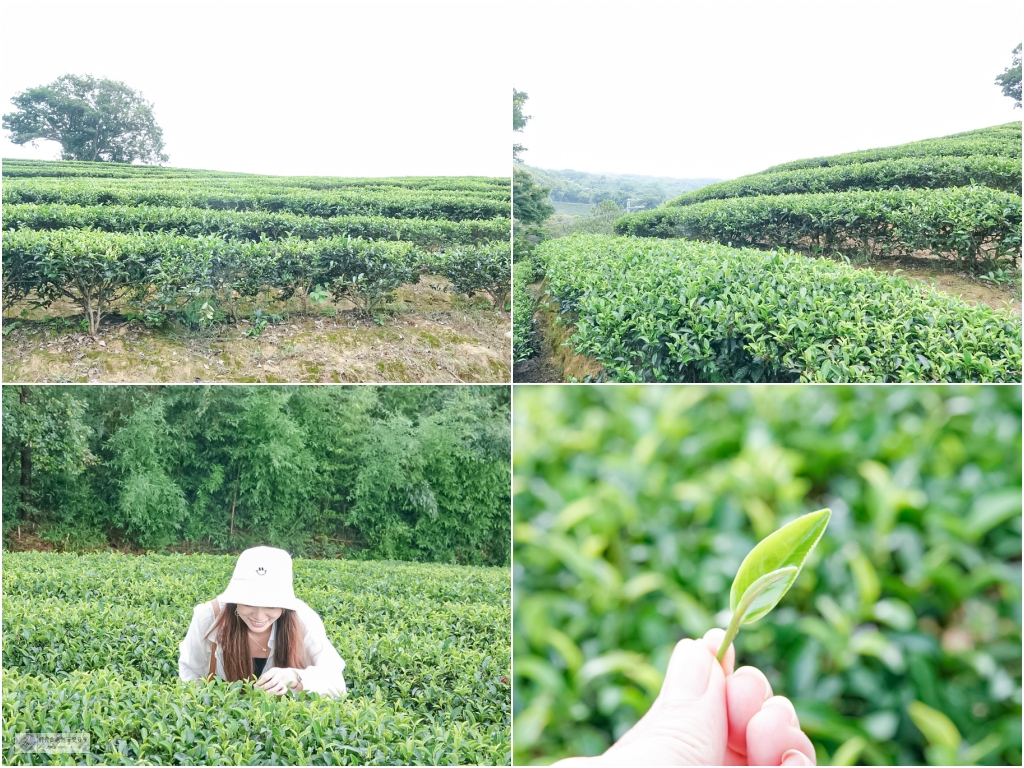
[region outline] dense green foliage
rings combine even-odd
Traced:
[[[28,89],[10,98],[17,110],[3,116],[2,126],[11,132],[10,142],[21,145],[39,140],[51,140],[61,144],[64,160],[156,163],[167,162],[161,128],[156,124],[152,104],[145,101],[141,94],[120,81],[67,74],[47,85]]]
[[[371,240],[403,240],[428,249],[509,239],[510,223],[508,217],[480,220],[450,221],[439,219],[402,219],[373,216],[316,217],[258,211],[220,211],[203,208],[179,208],[159,206],[131,206],[111,205],[83,206],[58,204],[5,204],[2,209],[5,230],[25,229],[42,230],[91,228],[111,232],[159,232],[193,237],[212,234],[227,239],[249,240],[278,239],[290,236],[308,239],[341,236]]]
[[[523,764],[603,751],[651,707],[674,643],[728,623],[729,585],[746,553],[780,524],[821,506],[833,509],[832,521],[793,588],[771,614],[741,631],[736,641],[737,665],[754,665],[767,675],[775,693],[791,698],[822,764],[950,764],[911,720],[923,704],[951,718],[959,763],[1021,765],[1021,391],[1019,387],[747,387],[520,387],[514,395],[514,761]]]
[[[1012,264],[1021,256],[1021,198],[1017,194],[976,186],[945,189],[856,191],[800,195],[771,195],[714,200],[687,206],[667,206],[622,217],[616,223],[616,232],[636,236],[677,237],[767,248],[815,247],[827,253],[886,255],[908,255],[920,249],[957,262],[959,268],[985,273],[1001,262]]]
[[[1021,194],[1021,159],[986,156],[951,157],[931,156],[894,159],[821,168],[804,168],[774,173],[761,173],[711,185],[672,199],[667,205],[688,205],[708,200],[765,195],[781,195],[859,190],[903,188],[936,188],[978,185]]]
[[[208,318],[237,319],[239,297],[259,304],[317,293],[318,301],[352,299],[356,305],[375,317],[400,285],[418,282],[420,275],[452,272],[451,264],[473,252],[482,268],[456,270],[459,293],[487,292],[499,302],[509,291],[510,190],[507,181],[473,177],[346,179],[327,177],[272,177],[119,165],[101,169],[91,178],[89,164],[9,161],[4,166],[4,309],[27,300],[37,307],[47,307],[63,297],[81,305],[93,335],[114,303],[124,299],[131,312],[153,325],[200,307]]]
[[[471,247],[463,246],[451,248],[439,257],[431,260],[425,269],[432,274],[442,275],[449,281],[451,290],[457,293],[471,295],[478,291],[487,293],[497,309],[506,309],[510,291],[511,249],[508,241]]]
[[[105,387],[3,387],[3,392],[3,525],[6,545],[22,523],[34,527],[43,539],[72,549],[108,544],[150,549],[170,547],[235,551],[258,543],[284,547],[298,554],[325,554],[342,551],[351,556],[497,565],[509,562],[509,393],[501,387]]]
[[[958,298],[898,278],[826,260],[809,259],[796,254],[737,249],[692,241],[604,236],[575,236],[543,243],[536,252],[545,265],[548,291],[577,326],[572,341],[575,351],[598,360],[609,379],[620,381],[809,381],[832,382],[947,381],[1019,382],[1021,378],[1021,323],[1012,313],[969,304]]]
[[[533,301],[527,290],[527,286],[532,277],[533,263],[524,261],[514,265],[512,275],[513,327],[513,361],[518,362],[532,356],[534,352],[533,330]]]
[[[554,212],[554,208],[548,201],[548,188],[536,185],[531,174],[519,166],[513,168],[513,217],[522,224],[538,224]]]
[[[102,205],[140,205],[207,208],[218,210],[285,212],[300,215],[326,217],[361,215],[407,218],[447,219],[457,221],[495,218],[509,215],[508,191],[474,192],[404,189],[397,187],[375,189],[315,188],[279,186],[249,179],[218,183],[203,180],[193,183],[179,180],[149,179],[106,179],[101,182],[88,179],[30,178],[5,181],[3,188],[3,203],[61,203],[85,206]]]
[[[803,168],[823,167],[873,162],[883,160],[917,157],[990,155],[1007,158],[1020,158],[1022,146],[1022,125],[1020,121],[966,132],[943,137],[923,140],[894,146],[793,161],[771,167],[762,172],[766,174]]]
[[[194,606],[219,594],[229,582],[235,559],[228,556],[145,556],[20,553],[3,556],[3,708],[5,764],[25,764],[63,757],[90,764],[508,764],[510,755],[509,668],[510,598],[508,569],[295,559],[295,592],[322,617],[327,634],[346,664],[347,698],[339,701],[304,692],[277,698],[240,683],[181,681],[178,677],[178,644],[185,636]],[[29,755],[15,751],[14,735],[23,732],[87,732],[91,738],[90,755]]]
[[[1022,85],[1022,61],[1021,57],[1022,45],[1018,44],[1013,51],[1012,66],[1007,68],[1004,72],[996,77],[995,81],[1001,88],[1004,95],[1014,100],[1015,108],[1021,108]]]

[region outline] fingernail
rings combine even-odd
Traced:
[[[714,659],[709,650],[701,643],[691,640],[682,640],[677,648],[676,654],[678,663],[676,667],[677,684],[673,687],[678,695],[690,698],[698,698],[704,695],[708,687]]]
[[[813,764],[805,754],[794,748],[783,753],[780,765],[785,766],[808,766]]]
[[[737,677],[741,676],[756,679],[760,682],[764,689],[763,694],[763,700],[766,701],[772,697],[772,691],[764,675],[758,670],[750,666],[746,666],[740,668],[733,673],[733,677]]]
[[[762,711],[767,707],[780,708],[784,709],[787,713],[789,717],[789,722],[792,727],[799,728],[799,721],[796,713],[791,703],[783,697],[779,696],[773,696],[766,700],[762,706]]]

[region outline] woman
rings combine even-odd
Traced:
[[[195,607],[187,635],[180,644],[179,675],[184,680],[219,677],[230,682],[257,677],[256,686],[280,696],[290,690],[306,690],[333,697],[344,696],[346,689],[343,674],[345,663],[327,637],[322,620],[316,612],[293,595],[291,556],[283,550],[266,546],[245,550],[238,558],[231,581],[223,594],[211,601]]]

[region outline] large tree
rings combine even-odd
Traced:
[[[152,104],[144,100],[142,95],[122,82],[66,74],[48,85],[28,89],[12,98],[16,111],[3,115],[2,126],[11,132],[10,140],[16,144],[34,143],[39,140],[51,140],[61,143],[63,160],[103,161],[154,164],[167,161],[161,129],[155,122]]]
[[[1021,55],[1023,45],[1019,44],[1013,51],[1012,67],[1008,68],[1000,75],[996,76],[995,83],[1001,86],[1004,95],[1015,100],[1014,108],[1021,108],[1022,86],[1021,82],[1022,74],[1022,62]]]

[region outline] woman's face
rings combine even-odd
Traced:
[[[238,604],[237,609],[238,615],[252,631],[259,633],[269,630],[271,626],[283,613],[283,609],[279,608],[275,608],[257,607]]]

